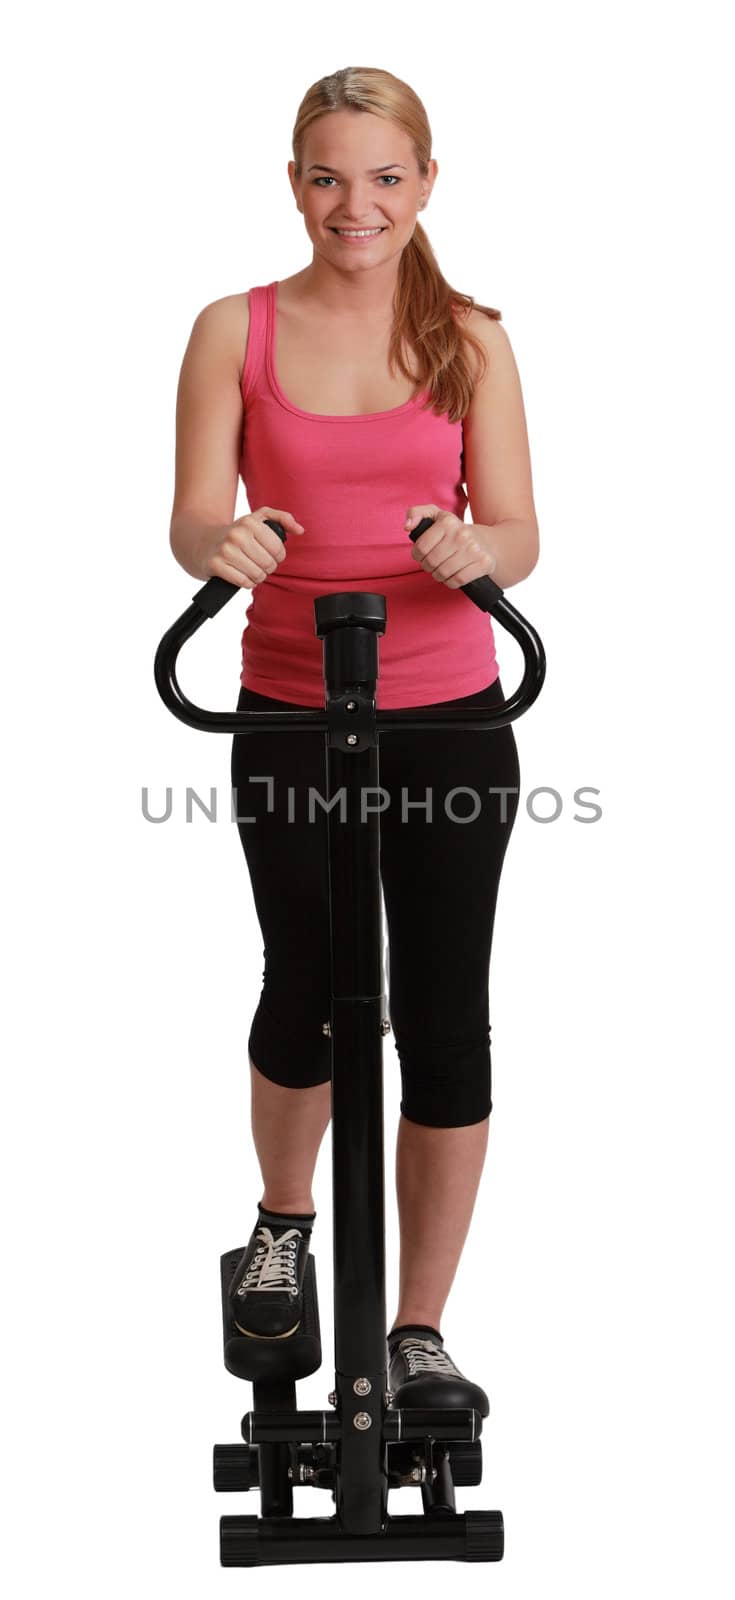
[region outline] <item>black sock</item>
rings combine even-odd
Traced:
[[[258,1201],[258,1209],[261,1220],[266,1222],[273,1221],[276,1225],[285,1226],[298,1226],[304,1231],[311,1231],[317,1212],[309,1214],[289,1214],[272,1211],[265,1208]]]
[[[432,1334],[442,1341],[442,1336],[439,1330],[428,1325],[420,1325],[413,1324],[409,1325],[398,1325],[388,1333],[388,1339],[391,1343],[396,1340],[408,1335],[413,1335]]]

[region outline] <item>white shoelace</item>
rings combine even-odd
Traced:
[[[399,1349],[406,1361],[411,1376],[424,1372],[461,1376],[454,1364],[445,1352],[432,1341],[411,1337],[400,1341]]]
[[[236,1290],[237,1296],[243,1296],[246,1291],[286,1288],[293,1295],[299,1294],[295,1271],[295,1263],[299,1240],[302,1236],[298,1228],[288,1229],[275,1240],[271,1229],[263,1225],[258,1229],[257,1238],[261,1241],[245,1276]]]

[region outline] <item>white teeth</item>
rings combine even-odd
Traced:
[[[383,230],[381,228],[366,230],[353,230],[335,229],[339,236],[356,237],[363,237],[377,235]]]

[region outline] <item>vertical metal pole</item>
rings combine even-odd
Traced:
[[[342,1428],[336,1509],[346,1533],[379,1533],[387,1517],[386,1451],[382,1425],[387,1372],[385,1282],[382,1024],[385,1013],[380,866],[379,761],[375,728],[376,634],[356,625],[354,617],[325,637],[326,706],[330,725],[326,737],[331,958],[333,1246],[335,1323],[335,1387]]]
[[[375,810],[361,822],[361,790],[374,807],[378,803],[378,748],[373,745],[358,755],[346,755],[333,747],[329,752],[329,795],[344,794],[344,821],[337,806],[329,813],[330,899],[332,910],[333,1079],[332,1097],[335,1281],[339,1314],[335,1331],[335,1356],[338,1369],[358,1375],[385,1367],[386,1346],[384,1212],[382,1021],[384,1010],[384,994],[379,857],[379,819]]]

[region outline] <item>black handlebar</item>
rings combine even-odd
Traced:
[[[206,620],[215,616],[242,587],[216,576],[206,582],[187,609],[166,632],[159,644],[153,664],[157,689],[168,709],[185,723],[201,730],[240,733],[256,726],[270,730],[328,729],[327,709],[311,709],[221,713],[206,711],[187,699],[177,681],[175,667],[180,650]],[[462,586],[456,593],[466,595],[473,603],[496,619],[520,644],[524,659],[524,675],[518,688],[501,706],[466,710],[460,707],[430,707],[375,711],[375,724],[380,733],[429,725],[436,728],[460,727],[479,730],[507,724],[525,712],[539,696],[545,677],[546,663],[543,645],[536,631],[506,598],[503,591],[487,574]],[[414,542],[431,526],[434,518],[424,517],[408,535]],[[277,520],[266,518],[264,522],[286,542],[286,532]]]

